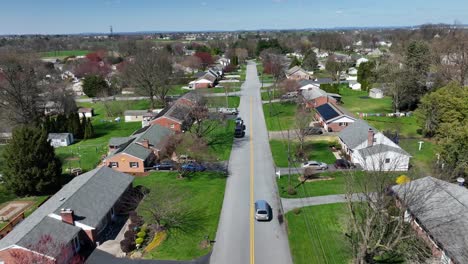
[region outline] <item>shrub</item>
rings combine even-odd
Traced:
[[[140,231],[146,232],[147,234],[148,228],[146,225],[143,225],[140,229]]]
[[[128,253],[132,251],[136,248],[136,245],[133,239],[125,239],[120,242],[120,245],[123,252]]]
[[[146,232],[142,231],[141,231],[137,233],[137,237],[140,238],[145,238],[146,236]]]
[[[139,229],[139,225],[138,225],[134,223],[130,223],[129,225],[129,229],[135,232],[136,233]]]
[[[288,186],[288,194],[291,195],[296,195],[297,193],[296,189],[292,186]]]
[[[124,237],[125,239],[129,238],[127,239],[132,239],[132,240],[134,239],[136,234],[134,230],[130,229],[128,230],[124,233]]]
[[[144,239],[142,238],[137,238],[135,241],[135,242],[137,245],[141,245],[143,243]]]

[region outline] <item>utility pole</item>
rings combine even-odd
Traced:
[[[290,146],[290,132],[288,128],[287,132],[288,138],[288,189],[291,185],[291,163]]]

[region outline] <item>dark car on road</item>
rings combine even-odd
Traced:
[[[200,164],[193,162],[189,162],[191,163],[186,163],[181,166],[182,170],[194,172],[198,172],[206,170],[206,167]]]
[[[174,170],[175,168],[175,164],[171,161],[161,161],[163,162],[154,165],[153,168],[156,170]]]
[[[245,136],[245,131],[244,131],[246,127],[244,126],[246,125],[241,124],[237,124],[235,130],[234,136],[237,138],[241,138]]]
[[[336,169],[350,169],[355,168],[354,164],[345,159],[337,159],[334,165]]]

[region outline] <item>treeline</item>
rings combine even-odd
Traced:
[[[91,119],[84,117],[80,117],[78,113],[72,113],[68,115],[62,114],[55,116],[46,116],[42,124],[42,128],[48,133],[72,133],[75,139],[89,139],[95,137],[94,129],[92,124]]]

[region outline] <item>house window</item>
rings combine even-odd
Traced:
[[[376,141],[377,143],[377,140],[375,136],[373,139],[374,144]]]
[[[170,126],[171,129],[174,129],[175,127],[174,123],[173,125],[172,123]]]
[[[118,168],[119,166],[118,167],[118,162],[110,162],[110,167],[113,168]]]
[[[388,158],[386,158],[385,161],[385,163],[388,163],[386,164],[390,163],[390,159]]]
[[[130,168],[138,168],[139,166],[138,162],[130,162],[129,165],[130,163]]]
[[[73,238],[72,242],[74,251],[77,252],[80,250],[80,244],[78,236],[77,236]]]
[[[60,141],[64,143],[66,141],[64,139],[60,139],[62,140]]]
[[[346,122],[341,122],[340,121],[339,126],[346,126],[349,124]]]

